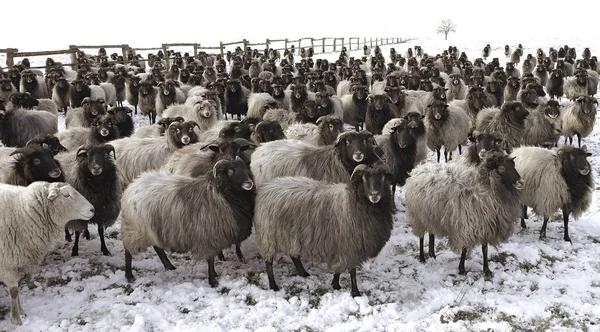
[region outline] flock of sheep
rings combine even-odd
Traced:
[[[133,282],[133,256],[152,246],[166,269],[175,269],[165,252],[187,252],[208,263],[209,285],[218,286],[214,257],[223,258],[223,250],[234,245],[239,259],[245,260],[239,245],[255,231],[260,256],[265,260],[270,289],[278,290],[272,264],[278,252],[289,255],[300,276],[309,276],[301,260],[324,262],[334,271],[332,287],[340,290],[340,273],[350,271],[352,296],[360,296],[355,268],[377,255],[390,238],[396,206],[394,195],[397,186],[405,186],[406,219],[420,242],[420,261],[425,262],[424,235],[429,234],[428,257],[435,257],[435,236],[447,238],[450,249],[461,254],[459,272],[464,275],[466,254],[481,244],[485,277],[492,277],[487,258],[487,244],[496,246],[508,240],[519,217],[524,228],[528,207],[545,219],[539,237],[545,238],[547,221],[560,209],[564,217],[564,240],[569,241],[568,216],[579,217],[590,205],[594,184],[586,148],[580,142],[593,131],[596,115],[599,64],[587,47],[578,59],[575,49],[565,46],[524,56],[522,47],[505,46],[506,66],[502,67],[498,58],[488,59],[491,47],[486,44],[481,57],[471,60],[454,46],[434,56],[417,46],[400,55],[392,48],[389,55],[365,46],[362,59],[351,58],[343,48],[336,62],[313,58],[312,50],[290,51],[237,49],[223,57],[201,53],[194,57],[174,52],[151,54],[146,62],[131,52],[128,64],[101,48],[96,56],[79,52],[76,72],[49,58],[44,72],[31,68],[27,59],[1,73],[0,92],[0,201],[4,210],[0,217],[0,280],[9,288],[11,323],[20,324],[23,310],[19,301],[18,280],[35,270],[62,235],[74,244],[71,255],[77,256],[80,236],[89,237],[88,224],[97,224],[102,254],[110,255],[103,232],[121,216],[121,233],[125,254],[125,277]],[[139,112],[148,118],[149,125],[135,128],[131,114]],[[65,112],[66,130],[58,131],[58,112]],[[429,150],[437,153],[437,162],[426,161]],[[560,136],[571,144],[558,147]],[[167,71],[164,57],[169,56],[172,64]],[[571,146],[574,135],[578,137],[578,148]]]

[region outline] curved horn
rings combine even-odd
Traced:
[[[9,155],[10,156],[12,156],[19,153],[27,153],[34,152],[35,150],[31,148],[27,147],[23,147],[25,148],[18,148]]]
[[[217,170],[220,165],[223,165],[228,163],[228,161],[226,160],[220,160],[214,165],[213,170],[213,177],[216,178],[217,174]]]
[[[91,98],[90,97],[86,97],[82,100],[81,104],[82,106],[86,104],[89,104],[91,100]]]
[[[116,154],[114,146],[110,144],[105,144],[104,147],[107,152],[108,153],[112,152],[113,153],[113,157],[116,161]]]
[[[362,176],[362,175],[367,169],[369,167],[363,164],[360,164],[356,166],[351,175],[351,181],[354,181],[356,176]]]
[[[76,153],[76,158],[83,157],[83,155],[79,155],[83,152],[87,153],[87,147],[84,145],[83,145],[79,147]]]
[[[323,121],[328,118],[326,117],[328,116],[323,116],[319,117],[316,121],[316,125],[318,125]]]
[[[200,126],[199,125],[196,121],[187,121],[188,124],[192,125],[192,129],[194,127],[198,127],[199,130],[201,130]]]

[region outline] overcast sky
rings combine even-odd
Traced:
[[[128,44],[133,47],[156,47],[163,43],[194,42],[207,46],[218,46],[219,41],[236,41],[245,38],[253,42],[260,42],[267,38],[330,37],[434,37],[437,24],[443,19],[451,18],[457,26],[456,38],[472,37],[480,39],[505,37],[516,42],[523,33],[565,38],[565,43],[574,33],[585,34],[591,38],[600,38],[594,19],[582,26],[580,13],[599,13],[600,5],[594,1],[549,3],[536,1],[449,1],[445,0],[409,1],[382,0],[362,2],[315,0],[287,1],[242,0],[216,1],[147,1],[113,0],[80,1],[64,0],[33,0],[23,1],[3,0],[0,6],[3,24],[9,27],[0,37],[0,48],[15,47],[22,51],[50,50],[67,48],[69,44]],[[32,28],[21,26],[25,18],[29,21]]]

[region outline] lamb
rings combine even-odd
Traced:
[[[116,123],[120,136],[124,137],[128,137],[132,135],[134,131],[134,125],[133,120],[130,115],[133,111],[127,107],[115,107],[107,111],[108,114],[112,114]]]
[[[225,112],[231,114],[232,116],[237,115],[238,120],[240,120],[242,115],[246,115],[248,111],[248,99],[249,90],[241,85],[240,79],[231,79],[228,80],[224,98]]]
[[[103,99],[93,99],[87,96],[82,102],[81,107],[73,109],[69,112],[65,118],[65,124],[67,129],[74,127],[90,127],[92,123],[96,118],[106,114],[106,108],[105,103]]]
[[[280,106],[276,99],[268,93],[262,92],[264,93],[253,93],[249,94],[248,99],[248,109],[247,116],[250,117],[263,118],[265,112],[269,109],[275,109],[280,107]]]
[[[525,127],[523,135],[523,145],[528,146],[539,146],[547,148],[551,148],[555,146],[560,138],[562,125],[561,108],[564,107],[555,100],[550,100],[545,105],[541,105],[531,110],[530,115],[525,122]]]
[[[142,138],[146,138],[164,136],[165,132],[172,122],[185,122],[185,119],[182,117],[176,117],[172,118],[166,117],[162,117],[156,124],[144,126],[137,129],[130,137]]]
[[[71,108],[77,108],[81,107],[84,99],[91,97],[91,89],[84,80],[80,79],[76,79],[71,82],[71,87],[69,91],[69,102]]]
[[[315,147],[297,140],[281,140],[262,144],[253,153],[250,167],[255,178],[257,186],[275,177],[288,176],[305,176],[324,181],[333,183],[349,181],[349,175],[357,164],[371,164],[380,159],[376,152],[378,148],[372,134],[367,131],[360,132],[345,132],[339,135],[334,145]]]
[[[339,279],[342,271],[349,270],[351,278],[351,293],[353,297],[361,296],[357,286],[356,275],[356,267],[378,254],[390,237],[393,226],[393,200],[389,186],[389,168],[383,164],[372,167],[360,165],[354,168],[346,183],[328,183],[305,177],[284,177],[271,180],[258,188],[254,219],[259,251],[265,261],[270,289],[278,291],[273,272],[273,261],[278,251],[290,255],[299,274],[304,277],[309,276],[302,264],[301,259],[308,259],[327,263],[334,272],[332,287],[337,290],[341,289]],[[299,211],[308,211],[308,215]],[[313,200],[318,196],[320,200]]]
[[[132,76],[127,78],[126,83],[126,99],[128,103],[134,107],[135,114],[137,115],[139,95],[139,91],[141,84],[141,78],[138,76]]]
[[[470,128],[469,123],[469,119],[465,111],[461,108],[449,105],[442,101],[435,101],[428,106],[424,121],[427,134],[427,145],[429,149],[437,152],[437,161],[440,162],[441,151],[441,147],[444,146],[444,157],[446,162],[452,159],[452,152],[458,148],[461,154],[461,144],[466,143]]]
[[[351,89],[351,94],[344,95],[340,97],[343,109],[343,121],[355,127],[356,131],[359,131],[359,127],[364,129],[364,121],[367,109],[368,101],[367,102],[368,93],[368,89],[366,85],[354,85]]]
[[[461,252],[459,267],[459,274],[466,275],[464,266],[467,253],[478,244],[482,244],[483,260],[483,269],[486,281],[494,277],[488,265],[488,243],[496,247],[507,240],[513,232],[515,221],[518,217],[520,209],[520,190],[523,186],[523,181],[515,168],[515,161],[501,152],[488,152],[479,166],[466,167],[461,163],[427,163],[414,168],[405,186],[406,208],[407,218],[414,234],[419,237],[420,251],[420,261],[425,263],[424,246],[424,233],[429,232],[429,256],[435,258],[435,236],[447,237],[450,249],[455,252]]]
[[[183,104],[186,100],[185,96],[181,90],[177,87],[178,83],[172,80],[167,80],[166,82],[158,84],[158,91],[155,105],[157,114],[162,117],[162,112],[166,109],[171,105],[176,104]]]
[[[64,176],[59,162],[55,160],[53,151],[40,147],[30,145],[30,147],[18,148],[8,155],[14,157],[3,170],[2,179],[3,183],[22,186],[27,186],[36,181],[57,182],[64,182]]]
[[[581,149],[568,146],[561,146],[555,152],[537,147],[523,147],[515,150],[511,155],[515,160],[517,170],[523,178],[525,185],[522,192],[523,214],[521,221],[521,226],[525,228],[526,208],[531,207],[536,215],[542,216],[544,220],[540,234],[541,239],[546,238],[546,228],[549,218],[553,216],[557,209],[562,209],[564,226],[564,240],[572,243],[568,230],[569,216],[573,215],[576,220],[591,206],[593,192],[595,188],[591,167],[587,159],[591,154],[587,152],[585,146]]]
[[[588,75],[586,71],[578,71],[575,76],[569,77],[565,80],[564,85],[564,93],[566,98],[573,101],[580,97],[588,95]]]
[[[22,147],[26,145],[27,141],[37,136],[44,135],[52,135],[58,131],[58,121],[57,117],[47,112],[40,112],[33,110],[18,109],[7,111],[0,108],[0,139],[3,145],[9,147]]]
[[[138,95],[138,102],[141,114],[149,117],[149,123],[152,124],[156,123],[157,107],[156,109],[158,89],[154,87],[150,81],[143,81],[140,85]]]
[[[172,105],[163,112],[162,116],[174,118],[179,116],[183,118],[187,121],[193,121],[197,123],[199,131],[205,131],[214,126],[217,122],[217,104],[212,100],[204,100],[200,98],[191,98],[193,99],[188,99],[184,105]]]
[[[256,125],[254,130],[251,135],[252,141],[257,144],[264,143],[277,140],[285,139],[286,136],[280,124],[273,121],[263,120]]]
[[[96,209],[96,213],[92,219],[86,220],[77,219],[69,221],[64,228],[67,241],[71,242],[71,236],[68,230],[75,230],[75,241],[72,250],[72,256],[78,256],[78,247],[80,234],[87,231],[88,223],[98,224],[98,232],[101,243],[101,252],[107,256],[111,255],[105,244],[104,229],[114,224],[120,212],[120,202],[122,191],[118,182],[117,171],[114,160],[110,156],[111,151],[116,160],[114,147],[109,144],[90,144],[83,145],[73,152],[61,153],[56,156],[64,170],[65,180],[87,199]]]
[[[398,111],[388,94],[381,94],[377,95],[369,95],[367,109],[365,116],[365,126],[368,131],[376,135],[381,134],[382,130],[386,123],[390,121],[398,112]]]
[[[581,139],[590,135],[594,128],[597,110],[595,109],[598,102],[594,97],[588,96],[583,96],[576,99],[574,103],[568,106],[564,112],[562,119],[562,135],[565,136],[565,144],[567,137],[572,145],[573,137],[576,134],[578,141],[578,146],[581,147]]]
[[[117,139],[121,137],[114,115],[110,114],[106,114],[97,118],[92,122],[91,127],[75,127],[62,131],[60,131],[55,135],[65,148],[70,151],[78,148],[83,145],[94,145],[108,142]]]
[[[164,137],[152,138],[125,138],[113,141],[111,143],[119,157],[116,161],[117,167],[119,170],[119,179],[122,188],[126,188],[129,184],[143,172],[157,170],[164,164],[169,156],[176,150],[186,145],[197,142],[197,136],[193,128],[198,125],[191,121],[182,123],[175,122],[171,123]]]
[[[35,99],[42,98],[49,98],[49,94],[46,82],[42,79],[44,78],[38,76],[30,70],[26,69],[21,72],[21,78],[19,92],[29,92]]]
[[[207,260],[209,284],[213,287],[218,286],[214,265],[214,257],[222,250],[236,243],[240,243],[251,234],[253,216],[256,192],[251,174],[241,160],[221,160],[214,165],[213,171],[200,178],[194,178],[161,172],[149,172],[142,175],[122,195],[122,220],[121,229],[125,251],[125,276],[130,283],[135,279],[132,272],[132,256],[152,245],[167,270],[175,269],[165,254],[164,250],[176,252],[191,252],[195,258]],[[182,219],[182,213],[190,217]],[[183,189],[187,194],[181,195]]]
[[[525,121],[529,113],[520,102],[505,102],[500,109],[496,108],[486,108],[480,111],[476,120],[476,130],[481,133],[486,133],[491,134],[498,138],[502,139],[502,147],[509,153],[515,148],[519,147],[522,144],[525,126]]]
[[[0,219],[0,279],[6,286],[11,297],[10,314],[10,322],[15,325],[22,325],[21,316],[25,314],[21,305],[18,283],[24,275],[33,273],[42,262],[46,254],[53,250],[60,237],[61,231],[68,221],[77,218],[89,221],[94,215],[94,207],[79,193],[69,185],[62,183],[37,182],[27,187],[23,187],[0,184],[0,200],[3,206],[11,206],[10,213],[4,213]]]
[[[294,124],[288,127],[285,132],[285,136],[289,139],[299,140],[314,146],[333,145],[339,134],[343,133],[344,129],[342,120],[336,117],[328,116],[321,116],[316,122],[316,124]]]
[[[465,99],[467,94],[467,88],[459,74],[449,74],[449,80],[447,80],[445,87],[447,90],[447,101],[451,101],[456,99],[461,100]]]

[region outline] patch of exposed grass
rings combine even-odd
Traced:
[[[257,274],[253,271],[248,271],[246,274],[246,279],[247,279],[249,284],[255,285],[258,286],[259,284],[259,275]]]
[[[503,252],[499,252],[489,258],[489,261],[494,262],[495,262],[504,266],[506,265],[509,259],[513,260],[516,258],[514,254],[510,253]]]
[[[44,279],[44,282],[47,287],[62,286],[67,285],[71,280],[71,278],[69,277],[65,278],[57,277],[52,277]]]
[[[229,288],[225,287],[224,287],[220,289],[219,292],[221,295],[225,295],[229,294],[230,290]]]
[[[183,308],[179,308],[179,312],[183,314],[188,314],[192,311],[187,308],[181,307]]]
[[[519,263],[519,269],[520,269],[526,272],[529,272],[537,267],[537,266],[532,264],[528,262],[521,262],[523,263]]]
[[[129,283],[125,284],[124,285],[120,284],[113,283],[104,288],[103,290],[118,289],[123,289],[123,293],[129,296],[134,290],[130,284]]]
[[[251,295],[247,295],[245,301],[244,301],[247,306],[252,306],[256,305],[257,302],[256,301]]]

